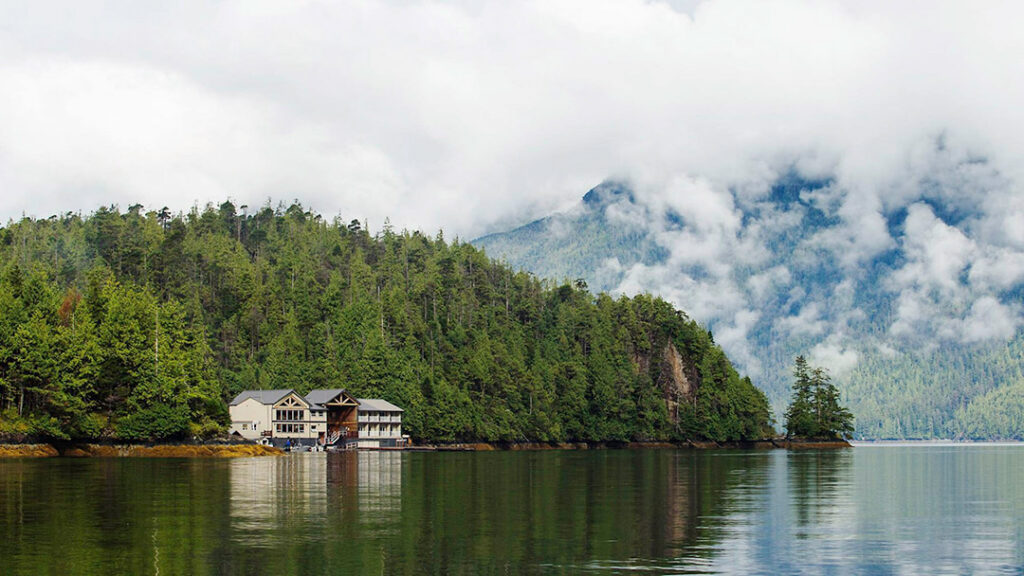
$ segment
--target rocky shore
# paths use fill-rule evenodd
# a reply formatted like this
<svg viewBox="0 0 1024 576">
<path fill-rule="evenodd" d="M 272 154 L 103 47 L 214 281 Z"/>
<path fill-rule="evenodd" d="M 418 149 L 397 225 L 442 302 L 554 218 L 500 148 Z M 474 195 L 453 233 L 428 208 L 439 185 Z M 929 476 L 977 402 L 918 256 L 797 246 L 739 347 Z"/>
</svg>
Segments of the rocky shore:
<svg viewBox="0 0 1024 576">
<path fill-rule="evenodd" d="M 248 457 L 282 455 L 283 451 L 274 447 L 255 444 L 98 444 L 91 443 L 67 444 L 34 443 L 36 444 L 0 444 L 0 458 L 88 457 L 128 457 L 151 458 L 193 458 L 200 457 L 223 458 Z"/>
</svg>

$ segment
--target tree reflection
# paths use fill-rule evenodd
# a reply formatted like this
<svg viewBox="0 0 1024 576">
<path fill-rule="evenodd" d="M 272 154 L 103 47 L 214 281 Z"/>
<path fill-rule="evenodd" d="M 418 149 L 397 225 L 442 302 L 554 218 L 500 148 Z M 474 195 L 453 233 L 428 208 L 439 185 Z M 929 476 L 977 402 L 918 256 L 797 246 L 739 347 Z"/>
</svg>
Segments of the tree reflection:
<svg viewBox="0 0 1024 576">
<path fill-rule="evenodd" d="M 789 489 L 794 505 L 797 528 L 826 521 L 835 515 L 841 503 L 846 501 L 844 497 L 852 481 L 853 454 L 851 450 L 818 450 L 788 451 L 786 454 Z M 801 538 L 806 536 L 806 531 L 798 531 L 797 535 Z"/>
</svg>

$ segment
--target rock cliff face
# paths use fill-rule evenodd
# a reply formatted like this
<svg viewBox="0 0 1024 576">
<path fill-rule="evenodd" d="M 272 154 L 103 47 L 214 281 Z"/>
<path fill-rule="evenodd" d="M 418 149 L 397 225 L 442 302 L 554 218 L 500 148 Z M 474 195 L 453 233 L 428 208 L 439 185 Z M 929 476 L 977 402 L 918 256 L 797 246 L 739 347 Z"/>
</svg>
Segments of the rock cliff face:
<svg viewBox="0 0 1024 576">
<path fill-rule="evenodd" d="M 658 384 L 663 393 L 669 415 L 674 423 L 678 423 L 678 409 L 680 404 L 687 403 L 693 405 L 696 401 L 696 395 L 700 380 L 698 370 L 691 360 L 682 356 L 674 344 L 668 340 L 662 350 Z"/>
<path fill-rule="evenodd" d="M 697 391 L 700 385 L 700 377 L 698 369 L 692 360 L 682 355 L 670 339 L 660 348 L 660 352 L 654 356 L 642 353 L 634 353 L 633 363 L 638 374 L 650 371 L 652 362 L 657 362 L 656 382 L 663 395 L 669 415 L 675 425 L 679 421 L 679 406 L 683 404 L 695 405 Z"/>
</svg>

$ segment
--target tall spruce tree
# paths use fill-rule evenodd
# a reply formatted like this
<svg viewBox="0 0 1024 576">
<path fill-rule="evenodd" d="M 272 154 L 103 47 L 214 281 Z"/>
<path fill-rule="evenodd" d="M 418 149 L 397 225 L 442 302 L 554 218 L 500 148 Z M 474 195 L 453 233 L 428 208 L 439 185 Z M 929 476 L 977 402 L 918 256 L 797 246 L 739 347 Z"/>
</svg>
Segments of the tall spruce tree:
<svg viewBox="0 0 1024 576">
<path fill-rule="evenodd" d="M 815 437 L 818 433 L 813 403 L 814 393 L 814 384 L 811 377 L 811 370 L 803 355 L 796 357 L 794 369 L 794 382 L 792 388 L 792 399 L 785 413 L 785 425 L 787 437 Z"/>
<path fill-rule="evenodd" d="M 804 356 L 798 356 L 795 361 L 792 399 L 785 413 L 786 437 L 826 439 L 850 438 L 854 430 L 852 413 L 840 403 L 840 395 L 826 370 L 819 367 L 811 367 Z"/>
<path fill-rule="evenodd" d="M 813 384 L 813 401 L 816 417 L 817 437 L 832 439 L 842 439 L 849 438 L 854 433 L 853 416 L 848 409 L 840 404 L 840 393 L 825 370 L 820 368 L 814 368 L 811 373 L 811 377 Z"/>
</svg>

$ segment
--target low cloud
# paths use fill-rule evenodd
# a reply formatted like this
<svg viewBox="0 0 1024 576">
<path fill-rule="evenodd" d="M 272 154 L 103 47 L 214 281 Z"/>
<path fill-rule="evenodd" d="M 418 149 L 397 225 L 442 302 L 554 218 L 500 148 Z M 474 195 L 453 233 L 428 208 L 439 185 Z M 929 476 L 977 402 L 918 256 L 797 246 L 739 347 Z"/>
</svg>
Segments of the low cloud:
<svg viewBox="0 0 1024 576">
<path fill-rule="evenodd" d="M 815 345 L 811 350 L 809 357 L 812 364 L 827 368 L 833 377 L 841 378 L 851 371 L 858 363 L 860 355 L 856 350 L 846 348 L 833 339 Z"/>
<path fill-rule="evenodd" d="M 619 290 L 629 293 L 647 290 L 662 294 L 714 329 L 729 352 L 756 377 L 767 350 L 751 348 L 751 338 L 779 353 L 791 354 L 790 346 L 808 351 L 840 375 L 846 375 L 866 350 L 891 355 L 899 351 L 930 350 L 945 344 L 969 345 L 1005 341 L 1014 336 L 1024 320 L 1014 295 L 1024 282 L 1024 254 L 1006 234 L 992 234 L 990 222 L 1006 219 L 1005 209 L 991 211 L 992 196 L 1014 198 L 1015 184 L 994 168 L 989 160 L 951 151 L 944 138 L 933 139 L 931 151 L 915 150 L 912 171 L 904 166 L 888 187 L 867 194 L 835 173 L 815 173 L 825 184 L 805 180 L 788 199 L 775 197 L 759 185 L 725 188 L 703 179 L 674 177 L 659 187 L 649 181 L 639 185 L 638 201 L 646 207 L 649 234 L 668 255 L 661 264 L 635 264 L 625 272 Z M 777 184 L 793 178 L 793 167 L 768 181 Z"/>
<path fill-rule="evenodd" d="M 750 332 L 779 317 L 768 329 L 830 342 L 848 362 L 851 327 L 871 315 L 858 300 L 865 278 L 875 273 L 895 308 L 885 338 L 975 342 L 1009 337 L 1021 322 L 1010 295 L 1024 281 L 1024 106 L 1024 36 L 1017 31 L 1024 9 L 1020 3 L 931 3 L 924 15 L 919 6 L 888 2 L 566 0 L 514 2 L 357 1 L 333 4 L 229 1 L 154 9 L 130 3 L 33 2 L 0 6 L 0 124 L 0 219 L 56 214 L 114 203 L 180 210 L 232 197 L 239 205 L 296 199 L 321 212 L 415 228 L 468 238 L 570 206 L 582 192 L 609 176 L 627 178 L 636 185 L 637 206 L 617 205 L 607 215 L 621 225 L 643 225 L 669 257 L 658 265 L 608 264 L 606 273 L 622 275 L 621 291 L 657 290 L 708 324 L 742 357 Z M 773 184 L 791 175 L 827 182 L 783 203 L 771 197 Z M 780 264 L 776 249 L 805 227 L 808 216 L 821 222 Z M 817 287 L 801 284 L 814 270 L 827 270 L 828 281 Z"/>
<path fill-rule="evenodd" d="M 1017 3 L 996 3 L 983 10 L 960 3 L 936 3 L 923 19 L 918 8 L 891 3 L 718 0 L 705 2 L 587 1 L 522 2 L 348 2 L 333 5 L 230 1 L 154 10 L 131 5 L 46 1 L 0 8 L 0 75 L 3 91 L 0 121 L 0 217 L 37 216 L 104 203 L 168 205 L 179 210 L 230 196 L 243 204 L 298 197 L 318 210 L 430 230 L 442 227 L 468 238 L 515 214 L 533 216 L 569 205 L 582 191 L 611 174 L 667 183 L 664 203 L 698 226 L 734 226 L 729 189 L 758 196 L 781 168 L 793 166 L 805 174 L 834 174 L 848 192 L 838 211 L 847 225 L 823 241 L 841 251 L 850 265 L 887 245 L 874 213 L 895 179 L 929 162 L 929 142 L 942 135 L 950 150 L 965 150 L 989 160 L 1007 182 L 1018 182 L 1021 172 L 1024 79 L 1024 40 L 1014 28 L 1024 11 Z M 1024 246 L 1024 237 L 1009 214 L 991 215 L 1005 241 Z"/>
<path fill-rule="evenodd" d="M 811 336 L 817 336 L 823 334 L 828 327 L 827 323 L 821 318 L 821 313 L 818 303 L 812 302 L 803 307 L 797 315 L 784 317 L 778 321 L 777 325 L 791 335 L 798 336 L 806 335 Z"/>
</svg>

